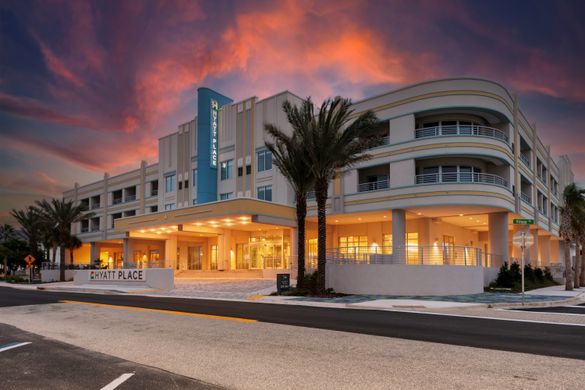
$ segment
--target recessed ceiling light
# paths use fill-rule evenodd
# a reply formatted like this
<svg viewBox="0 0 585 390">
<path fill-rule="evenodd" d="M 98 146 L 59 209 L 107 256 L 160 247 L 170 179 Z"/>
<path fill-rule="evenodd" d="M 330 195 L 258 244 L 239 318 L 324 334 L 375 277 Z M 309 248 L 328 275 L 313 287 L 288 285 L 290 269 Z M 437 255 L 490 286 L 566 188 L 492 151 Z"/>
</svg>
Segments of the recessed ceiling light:
<svg viewBox="0 0 585 390">
<path fill-rule="evenodd" d="M 386 214 L 385 216 L 384 214 L 383 218 L 387 218 Z"/>
<path fill-rule="evenodd" d="M 335 220 L 336 223 L 340 221 L 339 220 Z"/>
<path fill-rule="evenodd" d="M 423 214 L 420 212 L 418 212 L 417 215 L 419 215 L 419 216 Z"/>
<path fill-rule="evenodd" d="M 358 220 L 361 221 L 363 219 L 360 217 L 358 217 Z"/>
<path fill-rule="evenodd" d="M 460 217 L 464 216 L 464 214 L 460 213 L 462 214 L 459 214 Z"/>
</svg>

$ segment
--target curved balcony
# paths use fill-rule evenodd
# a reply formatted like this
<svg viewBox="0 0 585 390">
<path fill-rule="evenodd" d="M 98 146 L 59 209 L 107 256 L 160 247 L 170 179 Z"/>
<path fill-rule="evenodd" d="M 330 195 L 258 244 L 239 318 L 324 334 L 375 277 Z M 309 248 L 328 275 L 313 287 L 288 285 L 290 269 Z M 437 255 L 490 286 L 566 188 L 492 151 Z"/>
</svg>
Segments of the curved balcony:
<svg viewBox="0 0 585 390">
<path fill-rule="evenodd" d="M 509 145 L 509 138 L 507 134 L 501 130 L 491 127 L 476 125 L 449 125 L 447 126 L 438 126 L 416 129 L 415 132 L 415 138 L 437 137 L 444 136 L 473 136 L 486 137 L 500 140 Z"/>
<path fill-rule="evenodd" d="M 385 180 L 380 180 L 376 181 L 360 183 L 358 186 L 358 192 L 366 192 L 379 190 L 384 189 L 388 189 L 389 187 L 389 180 L 387 179 L 383 179 Z"/>
<path fill-rule="evenodd" d="M 422 174 L 416 175 L 416 184 L 432 184 L 455 183 L 473 183 L 490 184 L 508 188 L 508 182 L 503 178 L 494 174 L 480 173 L 455 172 L 453 173 L 440 173 Z"/>
</svg>

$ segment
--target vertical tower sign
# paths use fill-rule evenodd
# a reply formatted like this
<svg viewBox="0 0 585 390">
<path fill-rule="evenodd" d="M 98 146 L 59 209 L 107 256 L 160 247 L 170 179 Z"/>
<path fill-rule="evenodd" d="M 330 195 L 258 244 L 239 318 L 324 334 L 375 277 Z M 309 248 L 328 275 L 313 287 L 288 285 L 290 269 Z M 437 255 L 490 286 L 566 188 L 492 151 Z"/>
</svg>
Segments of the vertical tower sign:
<svg viewBox="0 0 585 390">
<path fill-rule="evenodd" d="M 218 139 L 217 135 L 218 121 L 218 117 L 219 103 L 215 100 L 211 99 L 210 116 L 210 165 L 213 169 L 217 167 L 218 151 Z"/>
</svg>

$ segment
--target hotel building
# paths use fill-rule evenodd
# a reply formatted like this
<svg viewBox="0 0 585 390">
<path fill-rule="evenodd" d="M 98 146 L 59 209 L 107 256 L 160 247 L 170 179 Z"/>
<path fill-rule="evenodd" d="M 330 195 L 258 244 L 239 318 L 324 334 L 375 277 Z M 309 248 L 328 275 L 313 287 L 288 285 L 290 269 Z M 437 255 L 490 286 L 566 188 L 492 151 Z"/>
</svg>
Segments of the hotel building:
<svg viewBox="0 0 585 390">
<path fill-rule="evenodd" d="M 562 189 L 574 179 L 567 156 L 554 160 L 549 148 L 540 141 L 536 128 L 521 112 L 517 97 L 497 82 L 471 78 L 458 78 L 423 82 L 353 103 L 355 114 L 372 109 L 381 121 L 378 129 L 384 143 L 368 152 L 373 158 L 340 172 L 330 185 L 328 204 L 328 285 L 339 291 L 353 293 L 453 293 L 478 292 L 496 276 L 498 267 L 521 256 L 519 250 L 512 245 L 512 236 L 518 229 L 529 229 L 536 241 L 524 257 L 534 265 L 547 266 L 562 262 L 562 244 L 559 238 L 559 211 Z M 86 204 L 94 216 L 72 226 L 84 245 L 74 253 L 77 264 L 99 263 L 104 267 L 173 267 L 178 277 L 219 275 L 223 276 L 268 277 L 295 266 L 296 228 L 293 191 L 275 165 L 264 143 L 270 140 L 263 126 L 269 122 L 291 132 L 282 108 L 283 101 L 299 104 L 303 99 L 287 91 L 262 99 L 253 97 L 237 102 L 210 89 L 199 88 L 196 117 L 159 141 L 159 162 L 151 165 L 142 162 L 138 169 L 115 176 L 104 175 L 102 180 L 65 191 L 64 198 Z M 316 203 L 310 199 L 307 226 L 307 265 L 314 268 L 317 248 Z M 534 219 L 533 225 L 523 227 L 512 224 L 516 218 Z"/>
</svg>

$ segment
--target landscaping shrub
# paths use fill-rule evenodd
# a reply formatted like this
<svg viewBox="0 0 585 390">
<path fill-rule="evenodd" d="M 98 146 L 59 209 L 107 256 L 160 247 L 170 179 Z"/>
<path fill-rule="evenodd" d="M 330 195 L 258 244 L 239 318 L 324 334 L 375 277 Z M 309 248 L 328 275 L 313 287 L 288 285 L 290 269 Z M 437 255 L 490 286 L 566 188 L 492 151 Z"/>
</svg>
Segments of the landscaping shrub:
<svg viewBox="0 0 585 390">
<path fill-rule="evenodd" d="M 521 267 L 516 261 L 510 265 L 510 268 L 506 262 L 500 269 L 496 281 L 490 284 L 490 288 L 504 288 L 511 289 L 516 292 L 521 291 Z M 547 266 L 543 269 L 536 267 L 533 268 L 530 264 L 524 266 L 525 286 L 525 291 L 559 284 L 554 281 L 550 270 Z"/>
</svg>

